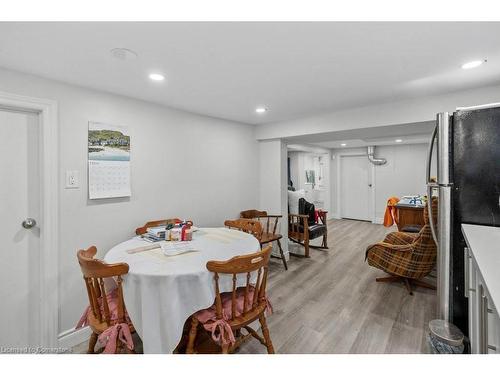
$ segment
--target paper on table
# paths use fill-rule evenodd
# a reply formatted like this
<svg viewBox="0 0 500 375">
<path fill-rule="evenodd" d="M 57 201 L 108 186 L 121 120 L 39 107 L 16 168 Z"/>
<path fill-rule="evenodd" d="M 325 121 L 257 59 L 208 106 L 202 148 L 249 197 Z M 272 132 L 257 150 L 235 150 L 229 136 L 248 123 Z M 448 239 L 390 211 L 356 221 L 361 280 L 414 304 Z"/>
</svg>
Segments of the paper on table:
<svg viewBox="0 0 500 375">
<path fill-rule="evenodd" d="M 178 242 L 169 242 L 161 243 L 161 245 L 160 245 L 164 255 L 169 256 L 177 255 L 189 252 L 197 251 L 194 247 L 190 241 L 182 241 Z"/>
<path fill-rule="evenodd" d="M 141 252 L 146 251 L 152 250 L 158 248 L 160 248 L 160 243 L 155 243 L 155 244 L 144 246 L 139 247 L 132 249 L 127 250 L 127 253 L 132 254 Z"/>
</svg>

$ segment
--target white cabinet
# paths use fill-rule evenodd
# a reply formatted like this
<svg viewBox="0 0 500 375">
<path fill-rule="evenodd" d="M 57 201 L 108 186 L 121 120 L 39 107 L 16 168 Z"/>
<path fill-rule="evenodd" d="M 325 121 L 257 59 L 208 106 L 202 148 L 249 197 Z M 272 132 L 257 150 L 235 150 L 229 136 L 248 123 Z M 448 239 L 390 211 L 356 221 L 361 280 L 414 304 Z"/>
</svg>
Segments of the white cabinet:
<svg viewBox="0 0 500 375">
<path fill-rule="evenodd" d="M 491 298 L 485 285 L 483 285 L 481 279 L 480 289 L 482 292 L 482 304 L 479 306 L 482 311 L 482 319 L 479 320 L 486 325 L 481 329 L 485 332 L 481 338 L 483 345 L 483 353 L 494 354 L 500 353 L 500 319 L 498 313 L 491 302 Z"/>
<path fill-rule="evenodd" d="M 491 295 L 488 289 L 488 284 L 483 277 L 479 266 L 475 258 L 474 249 L 470 247 L 464 249 L 465 261 L 465 290 L 469 305 L 469 336 L 471 344 L 471 352 L 475 354 L 500 354 L 500 316 L 492 301 Z M 498 249 L 492 247 L 491 251 L 498 251 Z M 500 277 L 500 272 L 497 276 Z"/>
<path fill-rule="evenodd" d="M 476 280 L 477 282 L 477 276 L 476 267 L 473 266 L 473 259 L 469 249 L 470 248 L 464 247 L 465 271 L 465 289 L 466 297 L 468 297 L 469 325 L 469 337 L 471 345 L 471 352 L 476 354 L 480 352 L 479 345 L 479 336 L 478 334 L 480 329 L 479 324 L 477 289 Z"/>
</svg>

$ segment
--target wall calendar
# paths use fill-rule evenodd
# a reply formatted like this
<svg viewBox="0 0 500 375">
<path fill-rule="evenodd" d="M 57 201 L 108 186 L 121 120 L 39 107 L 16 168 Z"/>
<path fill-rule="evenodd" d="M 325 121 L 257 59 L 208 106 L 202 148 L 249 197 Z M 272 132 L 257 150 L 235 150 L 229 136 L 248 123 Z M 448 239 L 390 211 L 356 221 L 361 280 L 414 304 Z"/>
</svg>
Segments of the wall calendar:
<svg viewBox="0 0 500 375">
<path fill-rule="evenodd" d="M 126 127 L 112 125 L 95 122 L 89 122 L 88 131 L 88 185 L 89 199 L 113 198 L 118 197 L 126 197 L 131 196 L 130 171 L 130 137 Z"/>
</svg>

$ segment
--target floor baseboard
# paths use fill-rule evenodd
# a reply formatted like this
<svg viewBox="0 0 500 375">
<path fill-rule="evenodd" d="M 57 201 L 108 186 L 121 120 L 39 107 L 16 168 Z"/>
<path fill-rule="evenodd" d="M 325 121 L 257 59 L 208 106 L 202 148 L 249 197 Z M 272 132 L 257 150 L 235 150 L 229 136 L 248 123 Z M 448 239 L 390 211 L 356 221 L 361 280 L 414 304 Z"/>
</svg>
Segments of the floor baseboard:
<svg viewBox="0 0 500 375">
<path fill-rule="evenodd" d="M 89 326 L 79 329 L 70 329 L 59 334 L 58 339 L 58 346 L 61 348 L 71 348 L 84 342 L 88 340 L 91 334 L 91 330 Z"/>
</svg>

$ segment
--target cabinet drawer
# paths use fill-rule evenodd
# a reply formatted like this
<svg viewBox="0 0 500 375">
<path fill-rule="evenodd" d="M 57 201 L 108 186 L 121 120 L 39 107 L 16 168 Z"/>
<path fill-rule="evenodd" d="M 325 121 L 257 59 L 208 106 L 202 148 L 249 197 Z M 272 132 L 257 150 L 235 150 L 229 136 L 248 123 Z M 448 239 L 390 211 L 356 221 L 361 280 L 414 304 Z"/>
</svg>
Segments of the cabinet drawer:
<svg viewBox="0 0 500 375">
<path fill-rule="evenodd" d="M 491 298 L 481 279 L 479 287 L 479 316 L 480 324 L 479 343 L 480 353 L 493 354 L 500 353 L 500 319 L 491 301 Z"/>
<path fill-rule="evenodd" d="M 488 349 L 488 354 L 495 354 L 499 353 L 499 349 L 498 334 L 499 334 L 498 327 L 498 318 L 494 316 L 492 315 L 494 314 L 488 314 L 488 341 L 487 345 Z"/>
<path fill-rule="evenodd" d="M 491 302 L 491 299 L 487 290 L 486 289 L 486 294 L 488 303 L 487 312 L 487 342 L 488 354 L 496 354 L 500 353 L 500 319 L 496 310 Z"/>
</svg>

